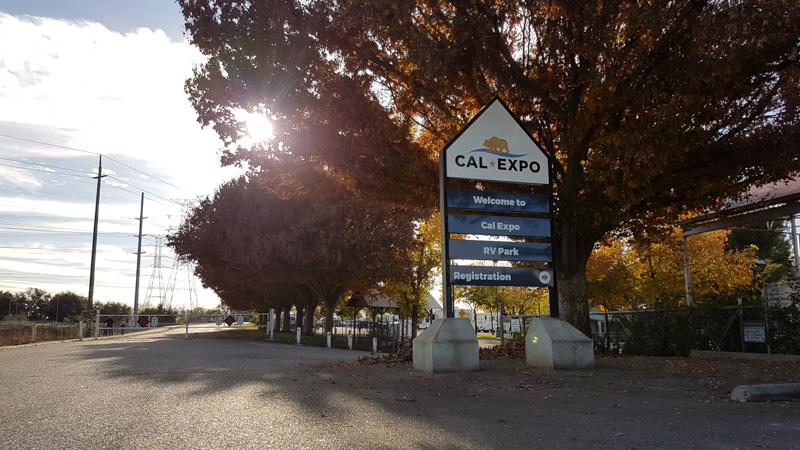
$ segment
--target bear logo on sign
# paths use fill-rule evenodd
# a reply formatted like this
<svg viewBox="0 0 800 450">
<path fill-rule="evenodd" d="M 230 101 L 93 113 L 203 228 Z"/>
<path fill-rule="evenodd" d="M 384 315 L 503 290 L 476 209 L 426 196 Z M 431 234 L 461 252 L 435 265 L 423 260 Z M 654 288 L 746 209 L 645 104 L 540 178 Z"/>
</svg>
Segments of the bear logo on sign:
<svg viewBox="0 0 800 450">
<path fill-rule="evenodd" d="M 496 137 L 492 137 L 492 138 L 485 140 L 483 144 L 487 149 L 491 153 L 509 153 L 508 144 L 506 140 Z"/>
</svg>

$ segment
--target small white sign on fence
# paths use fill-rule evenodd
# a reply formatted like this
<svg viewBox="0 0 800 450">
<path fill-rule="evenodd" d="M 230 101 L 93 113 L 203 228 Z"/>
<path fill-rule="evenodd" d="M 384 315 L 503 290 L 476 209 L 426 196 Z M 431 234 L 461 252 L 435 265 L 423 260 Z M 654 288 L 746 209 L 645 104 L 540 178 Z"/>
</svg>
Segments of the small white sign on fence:
<svg viewBox="0 0 800 450">
<path fill-rule="evenodd" d="M 763 321 L 746 321 L 743 326 L 744 338 L 744 342 L 761 343 L 765 343 L 766 341 L 765 325 Z"/>
</svg>

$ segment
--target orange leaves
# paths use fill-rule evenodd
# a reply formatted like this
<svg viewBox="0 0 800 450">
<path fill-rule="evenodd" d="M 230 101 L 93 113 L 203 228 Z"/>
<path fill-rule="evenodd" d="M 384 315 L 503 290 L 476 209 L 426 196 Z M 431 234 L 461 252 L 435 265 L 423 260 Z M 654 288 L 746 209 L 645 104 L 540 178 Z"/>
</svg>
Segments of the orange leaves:
<svg viewBox="0 0 800 450">
<path fill-rule="evenodd" d="M 609 240 L 607 245 L 601 245 L 596 248 L 587 265 L 587 292 L 591 304 L 604 306 L 612 310 L 645 307 L 650 308 L 675 307 L 682 303 L 685 293 L 683 263 L 683 251 L 679 229 L 674 229 L 671 234 L 660 240 L 649 243 L 618 239 Z M 748 267 L 755 255 L 752 249 L 741 252 L 725 252 L 725 244 L 729 231 L 716 231 L 689 237 L 689 264 L 691 275 L 693 298 L 701 300 L 705 296 L 725 296 L 750 287 L 751 277 Z"/>
</svg>

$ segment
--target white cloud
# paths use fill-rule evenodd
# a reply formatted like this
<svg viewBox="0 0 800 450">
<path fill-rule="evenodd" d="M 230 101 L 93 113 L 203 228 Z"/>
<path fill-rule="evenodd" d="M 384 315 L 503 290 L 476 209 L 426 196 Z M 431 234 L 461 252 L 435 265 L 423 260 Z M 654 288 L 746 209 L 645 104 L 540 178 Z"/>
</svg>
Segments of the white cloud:
<svg viewBox="0 0 800 450">
<path fill-rule="evenodd" d="M 177 226 L 181 208 L 172 199 L 191 198 L 193 194 L 208 195 L 221 183 L 240 172 L 235 168 L 220 169 L 217 150 L 221 144 L 212 130 L 201 130 L 183 87 L 201 53 L 187 43 L 171 41 L 163 31 L 140 28 L 125 34 L 117 33 L 96 22 L 60 20 L 0 13 L 0 42 L 14 44 L 0 46 L 0 133 L 24 139 L 0 138 L 0 157 L 72 169 L 65 175 L 64 170 L 29 166 L 20 170 L 0 165 L 0 215 L 15 217 L 26 226 L 87 230 L 91 232 L 95 201 L 97 157 L 61 147 L 70 147 L 103 154 L 104 181 L 101 192 L 100 233 L 120 233 L 98 238 L 104 251 L 99 253 L 95 299 L 132 302 L 136 239 L 140 192 L 146 191 L 144 234 L 165 234 L 165 227 Z M 67 237 L 59 245 L 53 235 L 15 232 L 4 236 L 3 245 L 30 248 L 5 252 L 0 271 L 9 275 L 7 283 L 0 281 L 0 289 L 20 290 L 40 283 L 48 291 L 72 290 L 87 295 L 90 240 L 84 235 Z M 149 278 L 151 261 L 143 256 L 141 298 Z M 204 306 L 215 306 L 217 298 L 203 292 Z M 45 146 L 28 141 L 47 142 L 56 146 Z M 59 250 L 65 247 L 75 250 L 72 254 Z"/>
<path fill-rule="evenodd" d="M 108 155 L 126 155 L 140 160 L 147 166 L 140 169 L 179 178 L 189 191 L 210 194 L 224 174 L 232 177 L 234 170 L 220 170 L 217 152 L 219 142 L 212 130 L 200 130 L 193 110 L 183 89 L 184 82 L 190 76 L 194 62 L 200 60 L 201 54 L 187 42 L 172 42 L 164 32 L 140 28 L 133 33 L 123 34 L 110 31 L 99 23 L 71 22 L 42 18 L 21 18 L 0 14 L 0 41 L 16 43 L 5 47 L 0 55 L 0 93 L 4 106 L 0 112 L 0 121 L 35 124 L 69 131 L 69 141 L 56 144 L 94 151 Z M 213 172 L 214 176 L 182 176 L 192 174 Z"/>
</svg>

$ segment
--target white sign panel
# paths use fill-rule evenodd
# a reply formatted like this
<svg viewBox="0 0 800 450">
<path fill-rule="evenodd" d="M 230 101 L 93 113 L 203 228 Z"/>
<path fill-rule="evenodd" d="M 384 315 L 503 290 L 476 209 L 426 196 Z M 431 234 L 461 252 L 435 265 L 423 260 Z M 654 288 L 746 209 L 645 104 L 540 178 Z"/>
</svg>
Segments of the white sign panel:
<svg viewBox="0 0 800 450">
<path fill-rule="evenodd" d="M 760 343 L 765 343 L 766 341 L 765 323 L 762 321 L 745 321 L 743 326 L 744 340 L 745 342 Z"/>
<path fill-rule="evenodd" d="M 547 157 L 535 142 L 499 99 L 495 99 L 475 118 L 469 123 L 455 139 L 445 148 L 447 177 L 478 180 L 545 185 L 550 183 Z"/>
</svg>

